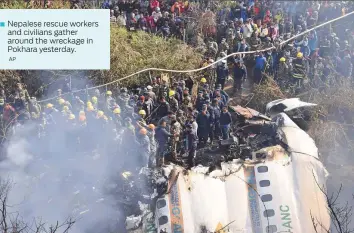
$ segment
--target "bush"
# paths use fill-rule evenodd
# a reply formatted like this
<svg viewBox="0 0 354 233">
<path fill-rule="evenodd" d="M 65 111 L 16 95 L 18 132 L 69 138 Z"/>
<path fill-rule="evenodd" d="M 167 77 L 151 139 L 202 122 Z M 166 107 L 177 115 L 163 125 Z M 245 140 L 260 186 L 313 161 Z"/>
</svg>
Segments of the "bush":
<svg viewBox="0 0 354 233">
<path fill-rule="evenodd" d="M 166 40 L 162 38 L 141 31 L 130 33 L 125 28 L 115 27 L 111 27 L 111 69 L 108 71 L 99 72 L 95 71 L 90 76 L 94 78 L 95 83 L 106 83 L 126 76 L 147 68 L 161 68 L 177 70 L 185 70 L 197 68 L 201 62 L 202 55 L 198 53 L 192 48 L 183 43 L 179 40 L 175 39 Z M 149 73 L 148 72 L 126 79 L 123 83 L 126 85 L 131 85 L 135 84 L 146 83 L 149 77 Z M 151 75 L 161 74 L 161 72 L 152 72 Z"/>
</svg>

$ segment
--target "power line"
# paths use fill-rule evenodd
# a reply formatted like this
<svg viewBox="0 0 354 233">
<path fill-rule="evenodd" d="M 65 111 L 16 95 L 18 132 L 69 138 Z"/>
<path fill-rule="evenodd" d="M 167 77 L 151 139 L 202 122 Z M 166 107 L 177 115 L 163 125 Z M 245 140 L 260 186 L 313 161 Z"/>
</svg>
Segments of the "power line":
<svg viewBox="0 0 354 233">
<path fill-rule="evenodd" d="M 108 83 L 92 87 L 77 90 L 67 93 L 62 94 L 61 96 L 57 96 L 38 101 L 39 103 L 44 102 L 46 102 L 71 93 L 76 93 L 84 91 L 90 90 L 107 86 L 118 82 L 129 78 L 142 73 L 152 71 L 166 72 L 177 73 L 192 73 L 201 71 L 213 66 L 218 63 L 232 56 L 244 54 L 252 54 L 261 52 L 265 52 L 277 48 L 273 46 L 268 48 L 260 50 L 251 51 L 245 52 L 240 52 L 232 53 L 208 65 L 207 66 L 196 69 L 188 70 L 175 70 L 156 68 L 147 68 L 134 73 L 129 75 L 125 77 L 120 78 Z M 305 31 L 290 38 L 286 40 L 281 42 L 279 45 L 283 45 L 291 41 L 292 40 L 318 28 L 322 27 L 326 25 L 344 18 L 350 15 L 354 15 L 354 11 L 352 11 L 352 12 L 334 19 L 328 21 Z"/>
</svg>

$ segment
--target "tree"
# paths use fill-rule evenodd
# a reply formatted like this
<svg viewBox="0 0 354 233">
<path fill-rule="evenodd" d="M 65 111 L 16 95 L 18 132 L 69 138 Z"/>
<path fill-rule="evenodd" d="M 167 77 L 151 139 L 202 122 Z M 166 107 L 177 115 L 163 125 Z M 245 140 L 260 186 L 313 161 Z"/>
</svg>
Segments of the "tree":
<svg viewBox="0 0 354 233">
<path fill-rule="evenodd" d="M 16 212 L 11 212 L 12 206 L 8 205 L 8 196 L 11 189 L 11 182 L 8 180 L 2 180 L 1 178 L 0 183 L 0 231 L 3 233 L 67 233 L 72 227 L 75 224 L 75 220 L 71 218 L 67 218 L 63 223 L 59 223 L 58 221 L 54 224 L 49 225 L 45 222 L 43 222 L 41 218 L 35 219 L 30 223 L 24 221 L 21 217 L 20 213 Z"/>
</svg>

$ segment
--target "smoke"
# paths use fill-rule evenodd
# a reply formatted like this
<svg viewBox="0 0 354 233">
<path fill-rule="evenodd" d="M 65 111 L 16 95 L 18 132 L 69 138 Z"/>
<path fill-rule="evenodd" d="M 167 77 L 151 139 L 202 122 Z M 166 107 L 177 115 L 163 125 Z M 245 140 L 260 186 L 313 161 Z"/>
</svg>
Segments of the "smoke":
<svg viewBox="0 0 354 233">
<path fill-rule="evenodd" d="M 76 233 L 97 232 L 123 232 L 125 216 L 118 197 L 110 192 L 110 187 L 116 187 L 118 182 L 113 178 L 120 175 L 123 171 L 121 167 L 122 153 L 116 148 L 112 154 L 112 149 L 98 150 L 94 153 L 91 149 L 81 150 L 86 144 L 82 143 L 79 150 L 77 146 L 71 146 L 73 142 L 71 137 L 75 129 L 69 129 L 63 125 L 58 125 L 50 129 L 51 133 L 41 138 L 37 138 L 39 123 L 27 122 L 22 126 L 16 127 L 16 133 L 7 140 L 6 147 L 6 158 L 0 162 L 0 177 L 9 179 L 12 185 L 8 198 L 9 212 L 18 213 L 25 222 L 29 223 L 39 219 L 49 225 L 64 222 L 69 218 L 73 218 L 76 222 L 70 232 Z M 109 134 L 96 134 L 95 132 L 90 135 L 86 135 L 82 139 L 89 137 L 94 141 L 98 136 L 100 141 L 113 140 Z"/>
</svg>

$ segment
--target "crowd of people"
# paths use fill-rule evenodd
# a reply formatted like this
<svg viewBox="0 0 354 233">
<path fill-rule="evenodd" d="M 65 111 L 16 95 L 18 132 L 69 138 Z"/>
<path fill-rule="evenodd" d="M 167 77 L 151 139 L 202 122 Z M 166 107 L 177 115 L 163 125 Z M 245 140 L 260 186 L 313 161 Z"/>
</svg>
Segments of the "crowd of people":
<svg viewBox="0 0 354 233">
<path fill-rule="evenodd" d="M 85 150 L 91 151 L 104 149 L 116 154 L 118 150 L 128 157 L 133 155 L 141 161 L 141 166 L 146 166 L 154 164 L 158 166 L 166 162 L 164 158 L 168 157 L 170 161 L 175 161 L 183 154 L 188 155 L 188 166 L 193 166 L 193 162 L 198 146 L 203 146 L 219 138 L 228 139 L 232 119 L 227 107 L 229 97 L 219 83 L 215 89 L 209 86 L 206 79 L 202 78 L 198 84 L 182 80 L 169 85 L 166 80 L 159 78 L 154 78 L 152 82 L 145 87 L 128 91 L 127 88 L 121 88 L 115 95 L 109 90 L 102 94 L 98 89 L 82 96 L 69 93 L 64 94 L 60 88 L 57 93 L 57 97 L 54 101 L 41 106 L 34 97 L 30 97 L 26 89 L 19 82 L 14 95 L 8 98 L 3 94 L 0 101 L 3 112 L 2 118 L 3 128 L 11 129 L 15 131 L 23 126 L 25 122 L 33 122 L 36 126 L 36 132 L 39 140 L 47 137 L 58 138 L 57 132 L 65 132 L 65 147 L 80 151 Z M 198 96 L 195 100 L 191 94 L 194 85 L 198 85 Z"/>
<path fill-rule="evenodd" d="M 7 97 L 4 91 L 0 94 L 0 105 L 2 109 L 2 128 L 10 129 L 14 131 L 28 121 L 35 122 L 37 126 L 36 130 L 39 140 L 49 136 L 55 137 L 57 131 L 65 131 L 65 147 L 91 151 L 105 148 L 114 153 L 118 151 L 127 158 L 139 158 L 142 166 L 160 166 L 168 161 L 176 161 L 185 155 L 188 159 L 188 167 L 193 166 L 197 149 L 220 139 L 228 139 L 232 122 L 232 117 L 228 110 L 229 97 L 225 90 L 226 79 L 233 79 L 234 93 L 240 93 L 245 79 L 250 78 L 256 83 L 273 76 L 282 88 L 293 86 L 302 88 L 304 80 L 314 80 L 316 72 L 321 74 L 320 78 L 325 82 L 331 72 L 339 72 L 343 78 L 352 79 L 353 53 L 354 40 L 353 30 L 341 25 L 337 27 L 327 26 L 300 36 L 287 43 L 280 46 L 281 42 L 318 24 L 340 16 L 353 10 L 353 4 L 346 2 L 323 3 L 307 1 L 300 2 L 258 1 L 235 1 L 233 6 L 215 10 L 217 21 L 215 30 L 210 30 L 205 40 L 205 61 L 200 65 L 205 66 L 234 52 L 254 51 L 272 47 L 269 51 L 234 56 L 220 61 L 216 66 L 204 71 L 202 76 L 194 80 L 190 78 L 170 81 L 157 77 L 147 84 L 137 89 L 120 88 L 116 90 L 107 90 L 103 93 L 98 89 L 83 94 L 75 95 L 68 90 L 63 91 L 59 89 L 54 100 L 41 105 L 37 101 L 35 97 L 31 97 L 20 82 L 13 94 Z M 111 9 L 112 20 L 132 30 L 145 30 L 152 33 L 157 33 L 162 30 L 165 37 L 167 32 L 164 27 L 174 28 L 175 23 L 188 9 L 189 3 L 159 0 L 141 1 L 104 1 L 102 7 Z M 317 62 L 325 64 L 319 72 Z M 210 8 L 205 8 L 205 12 L 211 12 Z"/>
</svg>

